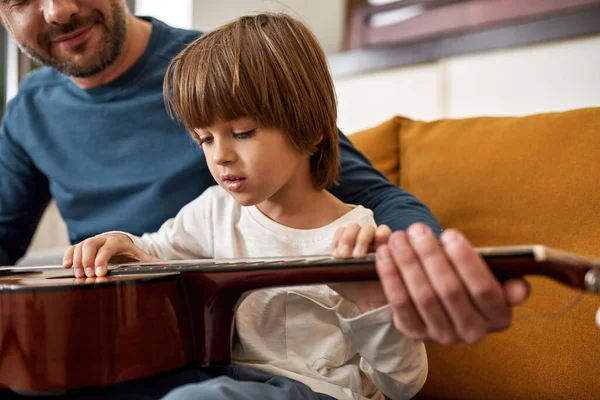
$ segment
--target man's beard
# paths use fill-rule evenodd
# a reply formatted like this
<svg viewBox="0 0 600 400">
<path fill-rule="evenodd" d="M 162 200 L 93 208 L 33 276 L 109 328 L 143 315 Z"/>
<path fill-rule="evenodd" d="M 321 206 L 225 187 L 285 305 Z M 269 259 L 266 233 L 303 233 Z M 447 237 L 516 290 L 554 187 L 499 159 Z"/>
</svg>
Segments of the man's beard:
<svg viewBox="0 0 600 400">
<path fill-rule="evenodd" d="M 75 16 L 66 24 L 53 26 L 46 32 L 41 35 L 39 42 L 49 49 L 51 40 L 57 36 L 67 34 L 76 30 L 94 23 L 105 27 L 100 43 L 102 47 L 95 52 L 96 61 L 90 65 L 85 66 L 69 61 L 50 56 L 44 57 L 25 44 L 17 42 L 22 52 L 37 63 L 48 66 L 67 76 L 78 78 L 86 78 L 102 72 L 113 63 L 120 55 L 126 38 L 127 28 L 127 11 L 123 3 L 119 0 L 111 0 L 112 27 L 107 26 L 106 17 L 97 12 L 89 17 L 83 18 Z M 86 50 L 87 43 L 85 42 L 70 50 L 81 52 Z"/>
</svg>

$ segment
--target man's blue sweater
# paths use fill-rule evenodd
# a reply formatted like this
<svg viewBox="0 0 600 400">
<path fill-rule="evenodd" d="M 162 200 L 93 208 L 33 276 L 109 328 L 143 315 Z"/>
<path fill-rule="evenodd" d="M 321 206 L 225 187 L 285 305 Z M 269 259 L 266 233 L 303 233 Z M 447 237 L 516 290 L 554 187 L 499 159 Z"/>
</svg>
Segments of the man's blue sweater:
<svg viewBox="0 0 600 400">
<path fill-rule="evenodd" d="M 152 18 L 152 32 L 145 52 L 130 70 L 109 84 L 89 90 L 82 90 L 67 77 L 47 67 L 32 72 L 22 82 L 17 96 L 9 103 L 0 128 L 0 265 L 11 265 L 24 254 L 48 201 L 53 197 L 68 228 L 70 240 L 75 243 L 102 232 L 120 229 L 135 234 L 154 231 L 184 205 L 215 183 L 209 172 L 203 152 L 193 141 L 182 125 L 170 119 L 165 108 L 162 91 L 164 73 L 170 60 L 188 44 L 199 36 L 200 32 L 172 28 Z M 342 166 L 339 186 L 330 191 L 344 202 L 363 205 L 373 210 L 378 223 L 386 223 L 393 229 L 404 229 L 414 221 L 423 221 L 439 233 L 439 224 L 427 208 L 412 196 L 391 184 L 340 133 Z"/>
</svg>

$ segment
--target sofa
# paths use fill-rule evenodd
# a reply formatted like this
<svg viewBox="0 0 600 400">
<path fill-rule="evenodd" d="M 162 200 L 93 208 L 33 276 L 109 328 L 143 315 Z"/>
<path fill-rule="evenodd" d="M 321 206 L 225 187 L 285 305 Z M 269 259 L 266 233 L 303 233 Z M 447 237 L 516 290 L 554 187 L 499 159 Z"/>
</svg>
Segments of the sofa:
<svg viewBox="0 0 600 400">
<path fill-rule="evenodd" d="M 429 206 L 444 228 L 456 228 L 462 231 L 475 246 L 541 244 L 600 258 L 600 107 L 519 117 L 486 117 L 425 122 L 397 116 L 376 127 L 352 134 L 349 138 L 389 180 L 413 194 Z M 600 305 L 600 296 L 576 291 L 557 282 L 543 277 L 528 277 L 532 293 L 525 304 L 515 309 L 513 323 L 508 330 L 490 335 L 478 344 L 460 344 L 448 346 L 426 343 L 430 368 L 427 381 L 417 399 L 600 399 L 600 329 L 595 323 L 595 315 Z"/>
</svg>

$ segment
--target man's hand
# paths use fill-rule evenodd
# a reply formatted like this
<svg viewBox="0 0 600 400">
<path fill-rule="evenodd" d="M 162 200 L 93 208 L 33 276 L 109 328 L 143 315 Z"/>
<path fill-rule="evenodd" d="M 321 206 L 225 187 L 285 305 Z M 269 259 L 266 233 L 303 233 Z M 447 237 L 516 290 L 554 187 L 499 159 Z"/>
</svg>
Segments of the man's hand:
<svg viewBox="0 0 600 400">
<path fill-rule="evenodd" d="M 106 275 L 109 261 L 117 262 L 134 261 L 155 261 L 159 259 L 146 253 L 137 247 L 127 235 L 118 234 L 106 234 L 97 236 L 87 239 L 82 242 L 67 249 L 63 257 L 63 267 L 67 269 L 73 267 L 74 276 L 78 278 L 100 276 Z"/>
<path fill-rule="evenodd" d="M 423 224 L 417 223 L 408 228 L 407 232 L 399 231 L 392 233 L 387 245 L 380 245 L 376 251 L 376 266 L 386 297 L 392 308 L 394 323 L 397 329 L 411 339 L 435 341 L 444 344 L 451 344 L 460 341 L 474 343 L 483 339 L 488 333 L 507 329 L 511 323 L 513 307 L 524 302 L 528 295 L 528 285 L 524 280 L 516 279 L 500 284 L 485 263 L 465 237 L 455 230 L 449 230 L 442 233 L 439 244 L 430 229 Z"/>
</svg>

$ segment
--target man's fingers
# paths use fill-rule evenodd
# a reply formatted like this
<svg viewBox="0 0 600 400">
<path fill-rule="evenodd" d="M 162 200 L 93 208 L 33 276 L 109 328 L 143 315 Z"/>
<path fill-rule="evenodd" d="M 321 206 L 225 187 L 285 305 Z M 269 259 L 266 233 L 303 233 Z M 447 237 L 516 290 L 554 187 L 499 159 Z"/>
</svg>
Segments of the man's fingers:
<svg viewBox="0 0 600 400">
<path fill-rule="evenodd" d="M 380 245 L 376 251 L 376 268 L 387 300 L 390 305 L 393 315 L 394 324 L 397 329 L 413 340 L 422 340 L 426 338 L 427 330 L 423 322 L 417 313 L 403 282 L 397 267 L 393 260 L 387 245 Z"/>
<path fill-rule="evenodd" d="M 512 307 L 518 306 L 522 304 L 526 301 L 529 296 L 530 292 L 530 286 L 528 282 L 522 279 L 511 279 L 503 282 L 504 289 L 508 303 Z"/>
<path fill-rule="evenodd" d="M 409 241 L 414 249 L 437 296 L 450 319 L 449 327 L 441 326 L 442 331 L 438 332 L 439 336 L 454 335 L 469 343 L 477 342 L 483 339 L 488 332 L 488 322 L 473 304 L 469 295 L 454 267 L 449 261 L 447 257 L 436 238 L 428 227 L 421 223 L 413 225 L 407 230 Z M 462 259 L 464 269 L 467 262 L 474 263 L 473 259 Z M 445 332 L 446 328 L 452 331 Z"/>
<path fill-rule="evenodd" d="M 472 301 L 485 319 L 489 322 L 491 330 L 506 329 L 510 324 L 512 313 L 505 296 L 502 287 L 483 260 L 476 252 L 469 242 L 458 232 L 454 230 L 449 230 L 440 235 L 444 250 L 454 266 L 457 273 L 467 290 Z"/>
<path fill-rule="evenodd" d="M 424 323 L 427 328 L 427 335 L 432 339 L 444 344 L 450 344 L 456 342 L 456 336 L 449 319 L 444 310 L 425 272 L 420 260 L 408 241 L 407 235 L 404 232 L 398 231 L 393 233 L 390 238 L 392 258 L 399 269 L 402 279 L 415 307 Z"/>
</svg>

